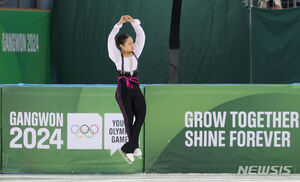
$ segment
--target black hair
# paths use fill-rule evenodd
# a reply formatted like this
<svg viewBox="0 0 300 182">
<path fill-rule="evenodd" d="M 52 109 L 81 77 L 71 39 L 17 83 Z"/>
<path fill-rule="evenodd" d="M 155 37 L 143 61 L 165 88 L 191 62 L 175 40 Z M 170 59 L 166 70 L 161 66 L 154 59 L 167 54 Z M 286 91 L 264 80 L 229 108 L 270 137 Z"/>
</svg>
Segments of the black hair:
<svg viewBox="0 0 300 182">
<path fill-rule="evenodd" d="M 116 39 L 116 41 L 117 45 L 121 45 L 120 44 L 124 45 L 125 42 L 128 37 L 130 37 L 130 35 L 126 34 L 120 34 Z"/>
</svg>

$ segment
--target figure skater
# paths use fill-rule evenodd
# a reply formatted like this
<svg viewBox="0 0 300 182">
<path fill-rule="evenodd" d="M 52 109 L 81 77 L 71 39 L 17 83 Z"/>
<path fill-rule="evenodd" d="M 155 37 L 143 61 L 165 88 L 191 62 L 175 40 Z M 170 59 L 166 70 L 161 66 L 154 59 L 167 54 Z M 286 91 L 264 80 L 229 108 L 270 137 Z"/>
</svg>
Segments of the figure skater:
<svg viewBox="0 0 300 182">
<path fill-rule="evenodd" d="M 134 161 L 134 156 L 142 159 L 142 153 L 139 147 L 139 136 L 141 128 L 144 122 L 146 111 L 146 106 L 145 99 L 140 89 L 139 84 L 139 80 L 137 76 L 139 58 L 142 52 L 144 46 L 145 38 L 145 34 L 142 28 L 138 19 L 134 19 L 128 15 L 124 15 L 114 27 L 109 35 L 108 40 L 108 51 L 110 59 L 114 62 L 118 73 L 118 84 L 116 92 L 116 99 L 118 103 L 124 118 L 125 128 L 129 141 L 123 145 L 119 151 L 127 162 L 130 164 Z M 115 37 L 124 23 L 130 22 L 135 31 L 136 35 L 136 41 L 134 42 L 132 37 L 127 34 L 121 34 L 115 40 Z M 116 44 L 120 47 L 121 51 L 117 48 Z M 135 122 L 133 120 L 135 116 Z"/>
</svg>

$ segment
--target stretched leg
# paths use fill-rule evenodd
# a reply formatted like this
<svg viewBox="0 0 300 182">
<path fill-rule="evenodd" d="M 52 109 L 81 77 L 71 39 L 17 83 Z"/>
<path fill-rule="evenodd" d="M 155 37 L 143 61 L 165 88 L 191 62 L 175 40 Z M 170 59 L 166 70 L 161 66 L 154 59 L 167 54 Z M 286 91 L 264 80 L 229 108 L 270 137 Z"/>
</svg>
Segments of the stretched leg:
<svg viewBox="0 0 300 182">
<path fill-rule="evenodd" d="M 125 88 L 120 84 L 119 83 L 116 94 L 116 99 L 118 103 L 122 113 L 124 120 L 125 128 L 127 135 L 129 139 L 129 142 L 125 143 L 122 147 L 121 150 L 125 153 L 132 153 L 134 149 L 133 148 L 131 142 L 133 126 L 133 115 L 132 102 L 130 96 Z"/>
<path fill-rule="evenodd" d="M 146 106 L 145 99 L 140 89 L 141 88 L 137 88 L 136 93 L 133 104 L 133 112 L 135 116 L 135 121 L 132 129 L 132 133 L 131 140 L 133 144 L 134 149 L 137 148 L 139 148 L 139 137 L 140 131 L 145 119 L 146 111 Z"/>
</svg>

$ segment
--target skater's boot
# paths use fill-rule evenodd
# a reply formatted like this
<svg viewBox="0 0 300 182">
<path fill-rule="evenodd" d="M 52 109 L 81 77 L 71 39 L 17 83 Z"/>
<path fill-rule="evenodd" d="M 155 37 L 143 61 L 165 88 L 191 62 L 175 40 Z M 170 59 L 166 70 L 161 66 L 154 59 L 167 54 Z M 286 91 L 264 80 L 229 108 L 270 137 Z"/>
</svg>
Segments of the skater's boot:
<svg viewBox="0 0 300 182">
<path fill-rule="evenodd" d="M 132 149 L 132 144 L 128 142 L 124 144 L 119 151 L 123 158 L 130 164 L 132 164 L 134 161 L 134 157 L 131 147 Z"/>
<path fill-rule="evenodd" d="M 142 157 L 142 153 L 140 149 L 141 148 L 136 148 L 133 153 L 133 155 L 139 158 L 140 160 Z"/>
<path fill-rule="evenodd" d="M 134 161 L 134 157 L 133 153 L 126 153 L 121 150 L 123 149 L 119 149 L 119 151 L 122 156 L 125 160 L 127 162 L 130 164 L 132 164 Z"/>
</svg>

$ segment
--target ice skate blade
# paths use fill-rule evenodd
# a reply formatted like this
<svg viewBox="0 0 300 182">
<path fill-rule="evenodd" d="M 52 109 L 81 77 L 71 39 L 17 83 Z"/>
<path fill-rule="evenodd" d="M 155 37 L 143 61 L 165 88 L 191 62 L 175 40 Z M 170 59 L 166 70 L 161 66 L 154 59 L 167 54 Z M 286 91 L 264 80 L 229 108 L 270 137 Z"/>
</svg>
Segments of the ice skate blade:
<svg viewBox="0 0 300 182">
<path fill-rule="evenodd" d="M 123 153 L 123 150 L 122 152 L 120 148 L 119 151 L 121 155 L 128 164 L 132 164 L 133 162 L 134 161 L 130 161 L 126 155 L 127 154 Z"/>
</svg>

